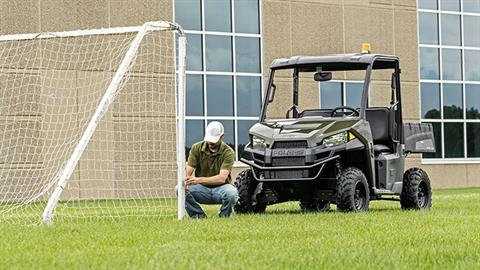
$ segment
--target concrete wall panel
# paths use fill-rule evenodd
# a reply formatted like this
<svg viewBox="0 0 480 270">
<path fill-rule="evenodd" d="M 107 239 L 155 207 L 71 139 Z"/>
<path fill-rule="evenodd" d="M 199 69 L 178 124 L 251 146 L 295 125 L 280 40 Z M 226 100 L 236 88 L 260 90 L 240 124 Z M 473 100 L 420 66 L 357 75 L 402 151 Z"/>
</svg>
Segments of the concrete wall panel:
<svg viewBox="0 0 480 270">
<path fill-rule="evenodd" d="M 262 9 L 263 13 L 263 23 L 262 27 L 263 37 L 263 45 L 264 73 L 268 75 L 270 63 L 275 59 L 289 57 L 292 55 L 292 49 L 291 24 L 290 3 L 286 1 L 276 1 L 264 0 Z"/>
<path fill-rule="evenodd" d="M 0 67 L 2 68 L 2 72 L 5 72 L 9 71 L 14 72 L 13 68 L 14 69 L 23 69 L 17 72 L 38 72 L 35 70 L 41 67 L 40 57 L 39 57 L 41 53 L 39 49 L 39 41 L 23 40 L 21 41 L 5 41 L 0 43 Z"/>
<path fill-rule="evenodd" d="M 33 165 L 22 166 L 9 164 L 0 164 L 0 200 L 2 203 L 9 202 L 21 202 L 31 198 L 35 195 L 40 193 L 46 186 L 42 184 L 43 174 L 43 170 L 41 166 Z"/>
<path fill-rule="evenodd" d="M 423 164 L 419 166 L 423 169 L 426 170 L 432 183 L 432 188 L 441 188 L 462 187 L 466 187 L 468 184 L 468 178 L 466 169 L 467 165 L 465 164 L 445 164 L 431 165 Z"/>
<path fill-rule="evenodd" d="M 77 17 L 77 8 L 76 1 L 49 0 L 40 0 L 41 16 L 41 32 L 52 32 L 59 31 L 78 30 L 79 28 L 79 23 Z"/>
<path fill-rule="evenodd" d="M 300 91 L 299 98 L 299 112 L 300 112 L 306 109 L 316 109 L 320 108 L 319 99 L 319 87 L 318 83 L 312 80 L 312 81 L 305 82 L 301 82 L 299 86 Z"/>
<path fill-rule="evenodd" d="M 342 31 L 343 27 L 342 8 L 338 6 L 327 5 L 308 3 L 303 3 L 292 2 L 291 9 L 292 22 L 291 26 L 292 40 L 292 55 L 321 55 L 339 53 L 343 53 L 343 35 Z"/>
<path fill-rule="evenodd" d="M 394 54 L 393 31 L 393 21 L 392 17 L 393 13 L 393 9 L 355 7 L 347 6 L 345 8 L 345 52 L 359 52 L 361 49 L 361 44 L 367 42 L 371 44 L 372 48 L 372 52 L 384 54 Z"/>
<path fill-rule="evenodd" d="M 0 131 L 2 131 L 2 139 L 0 142 L 0 163 L 38 163 L 42 162 L 42 155 L 43 141 L 41 138 L 41 123 L 40 119 L 34 118 L 6 117 L 0 117 Z"/>
<path fill-rule="evenodd" d="M 134 26 L 141 25 L 147 21 L 172 20 L 173 11 L 172 1 L 156 0 L 109 0 L 110 14 L 110 26 L 114 27 L 121 26 Z"/>
<path fill-rule="evenodd" d="M 385 107 L 389 106 L 391 98 L 391 86 L 389 82 L 375 81 L 371 83 L 370 90 L 370 106 L 375 107 Z"/>
<path fill-rule="evenodd" d="M 40 102 L 39 102 L 41 90 L 40 85 L 40 76 L 38 72 L 27 73 L 23 70 L 13 70 L 0 73 L 0 115 L 15 115 L 19 116 L 32 115 L 41 115 L 42 106 Z"/>
<path fill-rule="evenodd" d="M 133 198 L 137 199 L 142 198 L 154 198 L 175 197 L 175 191 L 174 189 L 177 182 L 176 173 L 176 167 L 174 163 L 167 163 L 157 164 L 153 163 L 151 164 L 137 164 L 125 165 L 121 164 L 115 166 L 116 188 L 116 197 L 128 199 Z"/>
<path fill-rule="evenodd" d="M 175 123 L 172 118 L 169 122 L 165 119 L 145 118 L 136 118 L 130 119 L 117 117 L 116 122 L 114 127 L 115 131 L 115 161 L 122 162 L 172 162 L 176 160 L 175 153 Z"/>
<path fill-rule="evenodd" d="M 173 74 L 169 75 L 143 74 L 145 75 L 135 74 L 136 75 L 131 75 L 128 81 L 121 90 L 114 104 L 114 110 L 115 116 L 158 117 L 175 119 L 175 83 Z"/>
<path fill-rule="evenodd" d="M 277 88 L 274 100 L 273 102 L 269 104 L 266 117 L 268 118 L 281 119 L 285 118 L 286 113 L 292 104 L 293 98 L 292 99 L 293 93 L 292 89 L 293 85 L 291 80 L 284 79 L 280 79 L 276 79 L 276 84 Z"/>
<path fill-rule="evenodd" d="M 394 37 L 395 41 L 395 53 L 400 59 L 400 64 L 402 71 L 401 78 L 402 82 L 418 82 L 418 53 L 417 30 L 417 19 L 416 10 L 407 11 L 403 10 L 395 9 L 394 13 L 395 23 Z"/>
<path fill-rule="evenodd" d="M 38 0 L 24 0 L 20 1 L 0 0 L 0 28 L 1 34 L 35 33 L 40 31 L 40 9 Z"/>
<path fill-rule="evenodd" d="M 419 120 L 419 114 L 420 116 L 419 107 L 419 89 L 417 83 L 402 83 L 402 109 L 404 121 L 415 122 Z"/>
<path fill-rule="evenodd" d="M 467 167 L 467 182 L 466 186 L 471 187 L 480 187 L 480 164 L 468 164 Z"/>
</svg>

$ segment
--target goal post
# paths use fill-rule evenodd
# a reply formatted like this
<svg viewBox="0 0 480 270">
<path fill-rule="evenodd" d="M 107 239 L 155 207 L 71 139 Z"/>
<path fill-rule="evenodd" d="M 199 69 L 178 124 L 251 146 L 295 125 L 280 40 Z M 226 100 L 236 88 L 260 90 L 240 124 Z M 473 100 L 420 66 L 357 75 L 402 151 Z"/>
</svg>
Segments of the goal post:
<svg viewBox="0 0 480 270">
<path fill-rule="evenodd" d="M 182 28 L 173 22 L 146 22 L 143 26 L 36 34 L 0 36 L 0 135 L 2 139 L 0 146 L 0 219 L 19 219 L 25 216 L 41 215 L 41 223 L 51 225 L 55 215 L 77 218 L 82 217 L 147 216 L 171 215 L 174 208 L 180 221 L 184 216 L 183 184 L 185 157 L 185 137 L 184 120 L 186 41 Z M 13 124 L 22 126 L 26 123 L 35 123 L 25 128 L 11 130 Z M 177 197 L 173 192 L 175 183 L 179 187 Z M 43 208 L 43 215 L 36 212 Z"/>
</svg>

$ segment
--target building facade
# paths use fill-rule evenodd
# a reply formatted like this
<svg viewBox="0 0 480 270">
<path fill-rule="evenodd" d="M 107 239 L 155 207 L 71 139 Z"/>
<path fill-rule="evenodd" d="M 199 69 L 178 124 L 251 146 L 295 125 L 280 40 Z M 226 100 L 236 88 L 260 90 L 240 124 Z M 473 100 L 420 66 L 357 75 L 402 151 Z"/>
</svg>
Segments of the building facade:
<svg viewBox="0 0 480 270">
<path fill-rule="evenodd" d="M 299 55 L 319 55 L 358 52 L 362 43 L 370 42 L 374 53 L 399 55 L 402 71 L 403 107 L 404 121 L 434 123 L 438 153 L 431 155 L 410 155 L 407 160 L 407 167 L 421 167 L 427 170 L 434 188 L 480 186 L 480 48 L 480 0 L 94 0 L 63 1 L 57 0 L 30 0 L 14 1 L 0 0 L 0 34 L 64 31 L 82 29 L 139 25 L 146 21 L 162 19 L 176 21 L 184 27 L 187 33 L 188 49 L 186 112 L 187 147 L 203 137 L 203 130 L 208 121 L 221 121 L 226 129 L 226 140 L 240 156 L 242 148 L 248 141 L 248 129 L 258 118 L 262 96 L 262 87 L 268 78 L 269 66 L 273 59 Z M 323 99 L 339 97 L 340 104 L 348 104 L 350 95 L 355 95 L 356 90 L 361 83 L 358 78 L 344 78 L 330 85 L 331 91 L 312 84 L 308 89 L 311 99 L 300 102 L 313 107 L 320 107 Z M 389 87 L 390 81 L 375 77 L 372 84 L 371 103 L 375 104 L 388 98 L 381 90 Z M 237 161 L 234 174 L 246 168 Z"/>
</svg>

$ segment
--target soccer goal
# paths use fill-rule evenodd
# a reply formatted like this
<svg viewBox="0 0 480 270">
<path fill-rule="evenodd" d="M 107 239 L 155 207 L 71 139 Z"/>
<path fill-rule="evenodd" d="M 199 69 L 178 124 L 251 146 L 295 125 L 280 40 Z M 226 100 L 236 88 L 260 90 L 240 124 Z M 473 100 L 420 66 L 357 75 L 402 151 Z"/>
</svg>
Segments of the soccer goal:
<svg viewBox="0 0 480 270">
<path fill-rule="evenodd" d="M 52 224 L 54 220 L 84 218 L 140 217 L 183 216 L 183 188 L 179 189 L 178 200 L 175 191 L 175 184 L 182 184 L 184 168 L 184 93 L 185 71 L 185 36 L 180 26 L 173 22 L 147 22 L 143 26 L 62 32 L 0 36 L 0 221 L 22 221 Z"/>
</svg>

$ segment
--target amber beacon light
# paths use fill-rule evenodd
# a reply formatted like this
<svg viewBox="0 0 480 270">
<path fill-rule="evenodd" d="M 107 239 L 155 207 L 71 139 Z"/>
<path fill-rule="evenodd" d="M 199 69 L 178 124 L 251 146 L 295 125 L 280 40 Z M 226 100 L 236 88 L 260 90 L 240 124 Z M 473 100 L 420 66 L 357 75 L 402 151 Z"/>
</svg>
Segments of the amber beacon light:
<svg viewBox="0 0 480 270">
<path fill-rule="evenodd" d="M 362 53 L 367 54 L 371 52 L 371 44 L 369 43 L 363 43 L 362 46 L 362 51 L 361 51 Z"/>
</svg>

